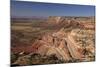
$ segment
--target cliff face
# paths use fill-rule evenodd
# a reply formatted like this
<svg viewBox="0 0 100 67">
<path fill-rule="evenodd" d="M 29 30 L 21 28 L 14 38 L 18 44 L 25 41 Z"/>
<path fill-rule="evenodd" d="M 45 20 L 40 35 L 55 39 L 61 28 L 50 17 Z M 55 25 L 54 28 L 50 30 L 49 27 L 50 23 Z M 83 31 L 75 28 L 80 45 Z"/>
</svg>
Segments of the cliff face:
<svg viewBox="0 0 100 67">
<path fill-rule="evenodd" d="M 51 25 L 56 24 L 56 25 L 59 24 L 67 23 L 68 25 L 70 18 L 66 17 L 62 16 L 64 17 L 58 16 L 50 16 L 49 18 L 48 16 L 47 23 L 48 24 L 53 24 Z"/>
<path fill-rule="evenodd" d="M 71 27 L 76 28 L 76 27 L 89 29 L 87 28 L 91 29 L 89 28 L 93 29 L 96 27 L 94 26 L 95 24 L 94 25 L 95 19 L 96 18 L 90 17 L 69 17 L 61 16 L 63 17 L 59 16 L 61 17 L 57 16 L 59 17 L 55 16 L 50 16 L 49 18 L 48 16 L 47 23 L 46 24 L 50 26 L 55 26 L 61 29 L 63 27 L 68 27 L 66 28 Z"/>
<path fill-rule="evenodd" d="M 61 20 L 62 17 L 56 17 L 50 16 L 47 21 L 49 24 L 58 24 Z"/>
</svg>

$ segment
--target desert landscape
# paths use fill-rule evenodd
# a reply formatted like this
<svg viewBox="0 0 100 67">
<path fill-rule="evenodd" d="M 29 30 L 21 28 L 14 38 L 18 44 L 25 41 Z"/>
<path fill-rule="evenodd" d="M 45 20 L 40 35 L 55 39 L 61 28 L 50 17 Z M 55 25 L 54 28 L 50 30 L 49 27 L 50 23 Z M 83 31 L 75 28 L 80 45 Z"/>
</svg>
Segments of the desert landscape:
<svg viewBox="0 0 100 67">
<path fill-rule="evenodd" d="M 84 17 L 82 16 L 56 16 L 40 17 L 34 16 L 32 17 L 15 17 L 11 18 L 11 64 L 12 66 L 21 65 L 32 65 L 49 64 L 67 63 L 80 62 L 84 62 L 95 61 L 95 16 Z"/>
</svg>

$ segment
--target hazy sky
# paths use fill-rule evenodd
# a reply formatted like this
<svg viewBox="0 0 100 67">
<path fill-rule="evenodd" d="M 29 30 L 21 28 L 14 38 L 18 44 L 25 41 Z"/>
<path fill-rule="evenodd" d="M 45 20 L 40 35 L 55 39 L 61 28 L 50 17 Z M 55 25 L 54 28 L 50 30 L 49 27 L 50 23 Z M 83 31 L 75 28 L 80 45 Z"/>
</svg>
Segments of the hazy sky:
<svg viewBox="0 0 100 67">
<path fill-rule="evenodd" d="M 54 4 L 46 3 L 32 2 L 28 2 L 16 1 L 12 1 L 11 4 L 11 16 L 25 16 L 29 17 L 34 16 L 94 16 L 95 14 L 95 6 L 83 5 L 85 6 L 81 5 L 74 5 L 70 4 L 72 5 L 66 4 Z"/>
</svg>

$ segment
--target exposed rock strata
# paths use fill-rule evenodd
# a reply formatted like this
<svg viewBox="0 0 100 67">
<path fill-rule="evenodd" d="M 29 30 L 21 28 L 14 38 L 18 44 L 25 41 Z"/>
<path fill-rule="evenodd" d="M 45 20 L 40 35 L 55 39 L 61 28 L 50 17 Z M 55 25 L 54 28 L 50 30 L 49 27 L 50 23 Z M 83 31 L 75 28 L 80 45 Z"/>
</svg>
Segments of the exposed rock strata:
<svg viewBox="0 0 100 67">
<path fill-rule="evenodd" d="M 67 60 L 68 61 L 72 59 L 80 59 L 81 60 L 83 56 L 82 55 L 80 51 L 77 50 L 82 49 L 80 47 L 76 45 L 76 44 L 70 35 L 67 34 L 63 31 L 64 32 L 60 31 L 59 32 L 51 34 L 44 35 L 41 40 L 37 40 L 33 45 L 33 49 L 34 48 L 36 47 L 37 48 L 37 50 L 36 52 L 42 55 L 50 55 L 55 54 L 58 58 L 66 61 Z M 39 47 L 37 47 L 36 46 L 37 46 Z"/>
</svg>

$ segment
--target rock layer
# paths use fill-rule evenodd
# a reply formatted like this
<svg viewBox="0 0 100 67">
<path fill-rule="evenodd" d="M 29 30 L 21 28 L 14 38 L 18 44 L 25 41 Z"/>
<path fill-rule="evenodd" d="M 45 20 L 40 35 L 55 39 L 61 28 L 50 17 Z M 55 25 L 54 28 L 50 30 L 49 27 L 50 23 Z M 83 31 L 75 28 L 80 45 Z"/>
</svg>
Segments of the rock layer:
<svg viewBox="0 0 100 67">
<path fill-rule="evenodd" d="M 37 40 L 33 45 L 33 48 L 37 46 L 38 46 L 36 52 L 42 55 L 50 55 L 54 54 L 60 59 L 67 61 L 71 60 L 72 58 L 77 59 L 82 59 L 82 54 L 77 50 L 81 48 L 75 45 L 77 44 L 72 40 L 72 39 L 70 35 L 66 35 L 66 33 L 61 31 L 59 31 L 59 32 L 51 34 L 44 35 L 41 40 Z"/>
</svg>

